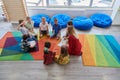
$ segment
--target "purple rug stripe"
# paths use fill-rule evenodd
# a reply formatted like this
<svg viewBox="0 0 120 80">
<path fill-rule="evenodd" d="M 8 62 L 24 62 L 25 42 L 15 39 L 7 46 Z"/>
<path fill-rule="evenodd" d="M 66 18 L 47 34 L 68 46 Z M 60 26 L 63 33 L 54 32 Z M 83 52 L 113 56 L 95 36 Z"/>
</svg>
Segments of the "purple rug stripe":
<svg viewBox="0 0 120 80">
<path fill-rule="evenodd" d="M 4 48 L 12 46 L 17 44 L 17 42 L 15 38 L 13 37 L 8 37 L 5 42 Z"/>
</svg>

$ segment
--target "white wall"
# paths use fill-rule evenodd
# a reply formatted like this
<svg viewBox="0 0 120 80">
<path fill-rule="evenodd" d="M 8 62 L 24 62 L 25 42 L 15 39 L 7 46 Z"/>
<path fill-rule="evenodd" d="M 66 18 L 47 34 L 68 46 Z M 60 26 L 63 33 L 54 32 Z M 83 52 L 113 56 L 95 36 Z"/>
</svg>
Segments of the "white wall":
<svg viewBox="0 0 120 80">
<path fill-rule="evenodd" d="M 72 18 L 78 16 L 87 16 L 88 17 L 93 14 L 98 12 L 103 13 L 107 13 L 105 14 L 111 15 L 112 13 L 112 9 L 110 8 L 104 8 L 106 9 L 100 8 L 81 8 L 83 9 L 75 8 L 60 8 L 62 9 L 56 8 L 41 8 L 43 9 L 40 8 L 28 7 L 28 10 L 29 16 L 32 16 L 36 14 L 43 13 L 44 13 L 50 16 L 51 17 L 56 14 L 59 13 L 64 13 L 70 15 Z"/>
<path fill-rule="evenodd" d="M 113 25 L 120 25 L 120 7 L 116 14 L 113 21 Z"/>
<path fill-rule="evenodd" d="M 114 21 L 114 19 L 116 14 L 120 6 L 120 0 L 116 0 L 113 6 L 113 11 L 111 17 Z"/>
<path fill-rule="evenodd" d="M 112 25 L 120 25 L 120 8 L 119 10 L 120 6 L 120 0 L 116 0 L 116 1 L 113 6 L 113 11 L 111 17 L 113 21 Z"/>
</svg>

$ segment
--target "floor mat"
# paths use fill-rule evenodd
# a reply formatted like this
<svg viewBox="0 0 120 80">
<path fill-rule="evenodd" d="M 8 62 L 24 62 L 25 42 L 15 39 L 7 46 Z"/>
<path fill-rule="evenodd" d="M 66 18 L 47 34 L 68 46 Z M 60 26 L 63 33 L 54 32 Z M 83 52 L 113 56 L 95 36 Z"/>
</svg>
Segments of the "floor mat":
<svg viewBox="0 0 120 80">
<path fill-rule="evenodd" d="M 82 53 L 83 51 L 82 60 L 84 65 L 89 66 L 97 66 L 112 67 L 120 67 L 120 44 L 117 42 L 120 40 L 115 40 L 117 39 L 115 38 L 120 36 L 105 35 L 86 35 L 80 34 L 79 37 L 80 41 L 82 44 Z"/>
<path fill-rule="evenodd" d="M 58 49 L 60 49 L 57 45 L 59 42 L 59 40 L 53 39 L 47 38 L 49 37 L 44 37 L 38 40 L 36 49 L 34 51 L 26 53 L 22 51 L 20 46 L 21 38 L 22 34 L 19 32 L 8 32 L 0 41 L 1 45 L 0 43 L 0 61 L 9 60 L 41 60 L 43 59 L 43 55 L 44 43 L 47 41 L 51 42 L 51 46 L 50 50 L 58 50 L 58 51 L 57 54 L 60 54 L 58 53 L 60 50 Z"/>
</svg>

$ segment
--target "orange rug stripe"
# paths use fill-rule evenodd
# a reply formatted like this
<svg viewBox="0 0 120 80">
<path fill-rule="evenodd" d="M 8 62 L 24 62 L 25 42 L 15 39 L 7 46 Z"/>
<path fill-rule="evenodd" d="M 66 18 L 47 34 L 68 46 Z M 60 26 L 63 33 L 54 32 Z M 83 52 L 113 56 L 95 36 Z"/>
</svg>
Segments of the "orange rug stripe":
<svg viewBox="0 0 120 80">
<path fill-rule="evenodd" d="M 83 34 L 79 34 L 78 37 L 79 35 L 79 40 L 82 46 L 82 51 L 83 51 L 84 39 L 85 35 Z"/>
<path fill-rule="evenodd" d="M 83 51 L 82 57 L 85 57 L 83 58 L 82 58 L 84 65 L 93 66 L 95 66 L 95 63 L 93 57 L 91 53 L 90 47 L 87 39 L 87 36 L 84 36 L 84 40 Z M 86 61 L 87 59 L 87 63 Z"/>
<path fill-rule="evenodd" d="M 60 47 L 56 45 L 61 41 L 55 39 L 51 39 L 46 37 L 43 38 L 42 38 L 38 41 L 39 51 L 35 52 L 32 52 L 31 54 L 35 60 L 42 60 L 43 59 L 44 51 L 43 53 L 44 49 L 44 43 L 47 41 L 51 42 L 51 46 L 50 49 L 51 51 L 55 51 L 58 56 L 60 52 Z"/>
<path fill-rule="evenodd" d="M 0 48 L 3 48 L 6 40 L 8 37 L 13 37 L 12 33 L 11 32 L 7 32 L 1 40 L 0 38 Z"/>
</svg>

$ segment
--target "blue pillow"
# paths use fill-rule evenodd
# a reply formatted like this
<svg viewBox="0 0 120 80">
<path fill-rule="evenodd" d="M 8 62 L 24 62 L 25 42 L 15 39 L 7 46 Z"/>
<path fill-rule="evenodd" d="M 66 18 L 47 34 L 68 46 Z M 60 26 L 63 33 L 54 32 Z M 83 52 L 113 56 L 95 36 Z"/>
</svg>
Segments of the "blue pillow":
<svg viewBox="0 0 120 80">
<path fill-rule="evenodd" d="M 100 13 L 96 13 L 94 14 L 90 17 L 92 20 L 94 24 L 94 26 L 101 27 L 102 28 L 106 28 L 110 26 L 111 26 L 112 22 L 112 20 L 110 16 L 106 14 Z"/>
<path fill-rule="evenodd" d="M 80 16 L 73 18 L 73 21 L 72 21 L 75 28 L 79 30 L 90 30 L 93 26 L 93 21 L 91 19 L 84 16 Z"/>
</svg>

